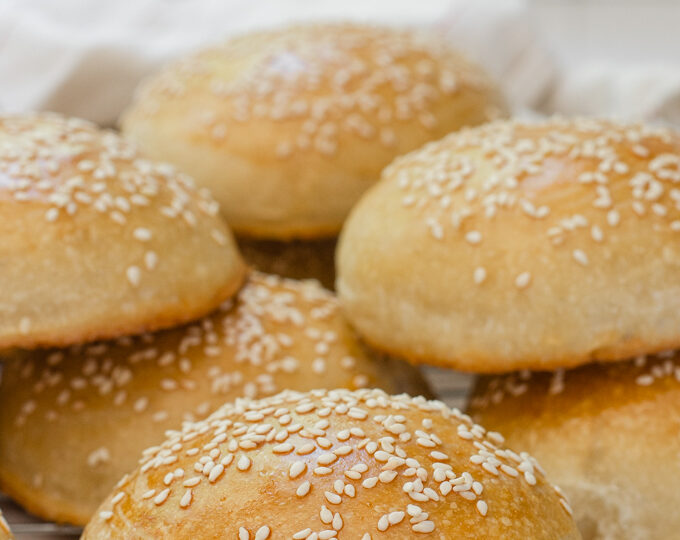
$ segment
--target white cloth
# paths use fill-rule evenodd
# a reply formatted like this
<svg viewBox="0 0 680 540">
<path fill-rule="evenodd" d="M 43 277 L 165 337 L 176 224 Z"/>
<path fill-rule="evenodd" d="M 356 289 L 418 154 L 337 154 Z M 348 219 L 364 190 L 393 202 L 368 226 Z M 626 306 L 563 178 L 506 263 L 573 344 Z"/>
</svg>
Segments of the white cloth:
<svg viewBox="0 0 680 540">
<path fill-rule="evenodd" d="M 133 90 L 142 77 L 177 55 L 205 44 L 219 41 L 230 35 L 260 27 L 269 27 L 295 21 L 316 20 L 339 20 L 382 21 L 393 24 L 425 24 L 445 10 L 448 0 L 401 0 L 399 9 L 393 9 L 399 1 L 330 0 L 0 0 L 0 93 L 0 111 L 52 110 L 86 118 L 107 125 L 114 123 L 120 112 L 130 100 Z"/>
<path fill-rule="evenodd" d="M 556 80 L 558 68 L 556 58 L 546 48 L 541 35 L 531 16 L 530 4 L 524 0 L 453 0 L 447 13 L 438 26 L 449 42 L 485 68 L 493 78 L 501 83 L 504 91 L 510 102 L 516 109 L 533 109 L 543 101 Z"/>
<path fill-rule="evenodd" d="M 141 78 L 178 54 L 247 30 L 306 20 L 354 20 L 403 25 L 428 25 L 483 66 L 500 82 L 516 109 L 574 114 L 602 114 L 626 118 L 663 120 L 680 124 L 680 59 L 674 51 L 680 50 L 680 33 L 667 31 L 671 19 L 680 20 L 680 3 L 648 0 L 632 10 L 626 5 L 634 0 L 575 2 L 551 2 L 536 0 L 73 0 L 0 0 L 0 111 L 52 110 L 86 118 L 104 125 L 113 125 Z M 615 11 L 616 25 L 606 26 L 610 11 Z M 609 28 L 611 34 L 600 33 L 600 26 Z M 589 27 L 591 40 L 582 38 Z M 654 39 L 662 32 L 664 40 Z"/>
</svg>

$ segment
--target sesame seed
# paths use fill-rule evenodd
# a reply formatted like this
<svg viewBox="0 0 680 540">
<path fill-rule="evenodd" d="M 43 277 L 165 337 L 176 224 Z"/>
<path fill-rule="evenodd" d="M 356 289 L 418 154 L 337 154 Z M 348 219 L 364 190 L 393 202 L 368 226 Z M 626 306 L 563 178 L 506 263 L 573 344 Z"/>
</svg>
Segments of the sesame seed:
<svg viewBox="0 0 680 540">
<path fill-rule="evenodd" d="M 531 274 L 528 272 L 522 272 L 516 277 L 515 281 L 515 285 L 518 289 L 522 289 L 526 288 L 529 284 L 531 280 Z"/>
<path fill-rule="evenodd" d="M 311 488 L 311 485 L 309 481 L 305 481 L 297 488 L 296 493 L 298 497 L 303 497 L 308 494 Z"/>
<path fill-rule="evenodd" d="M 26 335 L 30 332 L 32 324 L 30 318 L 26 317 L 22 317 L 19 322 L 19 331 L 22 335 Z"/>
<path fill-rule="evenodd" d="M 160 505 L 164 503 L 167 499 L 170 493 L 170 489 L 166 488 L 156 495 L 153 501 L 155 505 L 159 506 Z"/>
<path fill-rule="evenodd" d="M 651 375 L 647 374 L 643 374 L 643 375 L 638 376 L 635 381 L 637 385 L 644 386 L 649 386 L 654 383 L 654 377 Z"/>
<path fill-rule="evenodd" d="M 45 216 L 46 220 L 49 222 L 53 222 L 57 220 L 59 216 L 59 209 L 53 207 L 46 211 Z"/>
<path fill-rule="evenodd" d="M 302 474 L 306 469 L 306 464 L 301 461 L 297 461 L 292 463 L 289 470 L 289 477 L 292 479 L 296 478 Z"/>
<path fill-rule="evenodd" d="M 591 235 L 592 239 L 596 242 L 602 242 L 604 239 L 604 235 L 601 228 L 595 225 L 594 224 L 591 228 Z"/>
<path fill-rule="evenodd" d="M 191 489 L 187 489 L 182 497 L 180 501 L 180 507 L 183 508 L 188 508 L 192 502 L 193 494 Z"/>
<path fill-rule="evenodd" d="M 610 210 L 607 214 L 607 220 L 608 224 L 612 227 L 614 227 L 618 225 L 620 221 L 620 215 L 618 211 L 614 210 Z"/>
<path fill-rule="evenodd" d="M 141 271 L 139 267 L 135 266 L 129 266 L 126 271 L 127 278 L 130 284 L 134 287 L 139 286 L 141 279 Z"/>
<path fill-rule="evenodd" d="M 474 270 L 473 279 L 475 284 L 481 284 L 485 281 L 487 276 L 487 272 L 485 268 L 483 267 L 478 267 Z"/>
<path fill-rule="evenodd" d="M 434 531 L 435 527 L 435 523 L 429 520 L 425 520 L 415 524 L 411 527 L 413 531 L 419 533 L 429 533 Z"/>
<path fill-rule="evenodd" d="M 263 526 L 257 530 L 255 537 L 255 540 L 265 540 L 270 537 L 271 532 L 270 528 L 267 526 Z"/>
<path fill-rule="evenodd" d="M 133 232 L 133 237 L 137 240 L 144 242 L 149 242 L 152 238 L 152 232 L 148 228 L 138 227 Z"/>
<path fill-rule="evenodd" d="M 574 260 L 578 263 L 583 266 L 587 266 L 589 264 L 589 260 L 588 257 L 585 252 L 579 249 L 576 249 L 572 251 L 572 256 Z"/>
<path fill-rule="evenodd" d="M 467 242 L 473 245 L 476 245 L 482 242 L 482 234 L 478 231 L 471 231 L 467 233 L 466 232 L 465 238 Z"/>
<path fill-rule="evenodd" d="M 327 491 L 323 494 L 328 502 L 335 505 L 340 504 L 342 501 L 341 497 L 335 493 Z"/>
</svg>

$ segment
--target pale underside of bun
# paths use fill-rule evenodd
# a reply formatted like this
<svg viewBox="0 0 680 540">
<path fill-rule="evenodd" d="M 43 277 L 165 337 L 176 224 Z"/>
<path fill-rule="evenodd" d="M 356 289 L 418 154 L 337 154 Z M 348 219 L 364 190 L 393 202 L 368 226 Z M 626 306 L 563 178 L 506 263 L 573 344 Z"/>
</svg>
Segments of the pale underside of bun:
<svg viewBox="0 0 680 540">
<path fill-rule="evenodd" d="M 145 82 L 121 122 L 123 132 L 154 157 L 171 161 L 213 192 L 233 230 L 239 235 L 265 239 L 320 238 L 336 235 L 350 209 L 363 192 L 377 180 L 383 167 L 397 156 L 466 125 L 476 125 L 505 113 L 505 106 L 497 88 L 480 69 L 449 49 L 442 41 L 410 31 L 349 24 L 310 24 L 245 35 L 179 60 Z"/>
<path fill-rule="evenodd" d="M 210 312 L 239 288 L 246 270 L 230 232 L 218 212 L 218 204 L 203 190 L 196 189 L 191 179 L 175 171 L 172 166 L 147 160 L 134 147 L 112 132 L 103 131 L 84 121 L 47 114 L 0 117 L 0 296 L 0 348 L 64 345 L 146 331 L 182 323 Z"/>
<path fill-rule="evenodd" d="M 470 399 L 468 410 L 473 417 L 491 429 L 502 430 L 510 446 L 533 454 L 544 466 L 548 478 L 564 490 L 574 510 L 574 516 L 585 540 L 671 540 L 680 538 L 680 518 L 678 514 L 680 474 L 678 432 L 680 424 L 680 363 L 675 352 L 654 357 L 640 357 L 634 361 L 590 365 L 572 370 L 543 373 L 522 372 L 504 376 L 481 378 Z"/>
<path fill-rule="evenodd" d="M 462 130 L 395 161 L 384 173 L 382 179 L 355 207 L 343 230 L 338 249 L 338 293 L 351 324 L 375 347 L 412 360 L 480 372 L 499 372 L 525 368 L 546 369 L 578 365 L 593 360 L 615 360 L 680 346 L 680 243 L 680 188 L 680 140 L 674 131 L 591 119 L 552 119 L 535 123 L 497 122 L 478 128 Z"/>
<path fill-rule="evenodd" d="M 44 518 L 83 525 L 120 478 L 134 467 L 145 448 L 162 442 L 166 430 L 179 426 L 183 420 L 200 420 L 227 401 L 246 396 L 251 398 L 264 397 L 285 389 L 308 390 L 324 387 L 350 388 L 379 387 L 393 393 L 430 394 L 418 371 L 402 362 L 371 358 L 341 317 L 336 298 L 314 282 L 292 281 L 254 272 L 236 297 L 210 316 L 183 327 L 152 334 L 60 350 L 19 353 L 8 359 L 0 386 L 0 487 L 31 511 Z"/>
<path fill-rule="evenodd" d="M 185 424 L 182 431 L 170 432 L 163 445 L 148 450 L 138 469 L 120 482 L 85 530 L 84 538 L 195 538 L 230 537 L 242 539 L 306 538 L 370 539 L 391 538 L 436 538 L 579 539 L 565 500 L 544 478 L 537 463 L 527 454 L 518 455 L 504 447 L 501 435 L 489 432 L 441 403 L 403 395 L 391 397 L 379 390 L 339 391 L 286 392 L 258 402 L 245 400 L 223 407 L 203 423 Z"/>
</svg>

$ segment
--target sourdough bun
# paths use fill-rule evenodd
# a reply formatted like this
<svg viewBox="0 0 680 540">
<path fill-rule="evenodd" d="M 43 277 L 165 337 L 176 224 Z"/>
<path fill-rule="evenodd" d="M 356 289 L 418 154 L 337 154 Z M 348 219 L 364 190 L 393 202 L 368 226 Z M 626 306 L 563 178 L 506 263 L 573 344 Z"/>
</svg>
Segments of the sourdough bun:
<svg viewBox="0 0 680 540">
<path fill-rule="evenodd" d="M 253 538 L 260 540 L 279 538 L 328 538 L 349 539 L 410 538 L 525 539 L 529 538 L 580 539 L 563 496 L 545 480 L 536 462 L 526 454 L 518 455 L 504 448 L 499 434 L 488 433 L 442 403 L 403 395 L 391 397 L 379 390 L 317 391 L 304 394 L 287 392 L 259 401 L 242 400 L 223 407 L 202 423 L 185 424 L 181 431 L 169 432 L 164 444 L 147 450 L 139 468 L 120 482 L 85 530 L 84 539 L 136 538 L 140 539 Z"/>
<path fill-rule="evenodd" d="M 152 157 L 171 161 L 213 192 L 236 235 L 272 239 L 335 237 L 349 211 L 364 190 L 376 181 L 382 168 L 395 157 L 465 125 L 477 125 L 505 111 L 498 92 L 481 70 L 450 50 L 443 42 L 407 31 L 350 24 L 319 24 L 297 26 L 245 35 L 179 60 L 145 82 L 121 121 L 122 131 Z"/>
<path fill-rule="evenodd" d="M 338 292 L 349 320 L 371 345 L 412 360 L 479 372 L 509 371 L 522 368 L 547 369 L 578 365 L 594 359 L 613 360 L 680 345 L 680 193 L 680 136 L 668 130 L 589 119 L 553 119 L 533 124 L 498 122 L 450 135 L 396 161 L 385 170 L 381 181 L 361 200 L 346 223 L 338 246 Z"/>
<path fill-rule="evenodd" d="M 204 190 L 196 191 L 191 180 L 168 165 L 147 161 L 128 143 L 112 132 L 102 131 L 87 122 L 48 114 L 20 116 L 0 116 L 0 316 L 0 348 L 71 344 L 106 337 L 115 337 L 185 322 L 208 313 L 237 290 L 246 272 L 231 234 L 217 212 L 217 205 Z"/>
<path fill-rule="evenodd" d="M 545 468 L 547 476 L 563 488 L 574 508 L 574 515 L 585 540 L 667 540 L 680 538 L 680 515 L 677 510 L 680 503 L 680 463 L 678 459 L 680 452 L 680 362 L 676 352 L 655 357 L 620 363 L 594 364 L 573 370 L 550 373 L 521 373 L 498 377 L 484 377 L 478 382 L 470 401 L 469 412 L 491 429 L 502 429 L 511 447 L 533 453 Z"/>
<path fill-rule="evenodd" d="M 427 387 L 417 371 L 402 362 L 370 359 L 342 318 L 335 297 L 313 282 L 297 282 L 254 273 L 235 299 L 210 316 L 182 328 L 71 349 L 16 354 L 17 358 L 7 364 L 0 386 L 0 487 L 32 512 L 47 519 L 84 525 L 102 500 L 124 474 L 134 468 L 144 448 L 163 442 L 165 430 L 176 427 L 183 421 L 204 418 L 225 402 L 242 396 L 263 397 L 286 389 L 307 390 L 329 386 L 354 389 L 372 385 L 394 392 L 428 393 Z"/>
<path fill-rule="evenodd" d="M 0 540 L 12 540 L 13 538 L 8 524 L 4 518 L 0 510 Z"/>
</svg>

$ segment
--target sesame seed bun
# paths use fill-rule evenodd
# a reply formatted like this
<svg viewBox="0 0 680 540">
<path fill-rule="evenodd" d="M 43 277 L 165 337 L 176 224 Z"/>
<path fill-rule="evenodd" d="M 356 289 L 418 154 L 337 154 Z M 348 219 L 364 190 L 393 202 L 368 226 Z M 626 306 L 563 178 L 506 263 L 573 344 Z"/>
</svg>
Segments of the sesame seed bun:
<svg viewBox="0 0 680 540">
<path fill-rule="evenodd" d="M 566 120 L 555 118 L 533 124 L 498 122 L 451 135 L 397 160 L 384 171 L 383 178 L 359 203 L 347 222 L 338 246 L 338 292 L 349 320 L 369 343 L 376 347 L 412 360 L 480 372 L 499 372 L 525 368 L 546 369 L 573 366 L 593 360 L 616 360 L 680 345 L 680 195 L 680 136 L 668 130 L 589 119 Z"/>
<path fill-rule="evenodd" d="M 11 540 L 14 538 L 9 528 L 9 526 L 3 516 L 0 510 L 0 540 Z"/>
<path fill-rule="evenodd" d="M 502 429 L 511 447 L 532 453 L 544 467 L 549 478 L 563 488 L 573 506 L 574 515 L 585 540 L 630 540 L 675 539 L 679 537 L 680 473 L 680 441 L 678 437 L 680 426 L 680 362 L 677 352 L 619 363 L 594 364 L 566 371 L 535 373 L 524 372 L 498 377 L 485 376 L 477 383 L 468 408 L 473 417 L 493 429 Z"/>
<path fill-rule="evenodd" d="M 335 238 L 329 239 L 295 240 L 284 242 L 258 239 L 238 238 L 238 244 L 241 252 L 250 265 L 264 272 L 296 279 L 317 279 L 326 288 L 333 289 L 335 284 L 335 251 L 337 242 Z"/>
<path fill-rule="evenodd" d="M 349 211 L 364 190 L 376 181 L 382 168 L 395 157 L 465 125 L 477 125 L 505 111 L 497 90 L 478 67 L 469 63 L 439 41 L 407 31 L 348 24 L 324 24 L 299 26 L 249 34 L 183 58 L 146 81 L 120 122 L 124 133 L 153 157 L 171 161 L 213 192 L 236 235 L 272 239 L 335 237 Z"/>
<path fill-rule="evenodd" d="M 183 420 L 202 419 L 226 402 L 245 395 L 252 398 L 268 396 L 286 388 L 306 390 L 328 386 L 355 389 L 372 385 L 394 392 L 430 393 L 416 369 L 398 361 L 371 360 L 341 317 L 335 297 L 313 282 L 298 282 L 254 273 L 235 299 L 201 321 L 179 328 L 143 336 L 63 350 L 19 353 L 5 367 L 0 387 L 0 487 L 31 511 L 44 518 L 84 525 L 102 500 L 124 474 L 134 468 L 144 448 L 163 442 L 165 430 L 179 426 Z"/>
<path fill-rule="evenodd" d="M 360 539 L 409 538 L 525 539 L 529 538 L 580 539 L 569 512 L 569 506 L 557 490 L 545 480 L 536 462 L 526 454 L 518 455 L 502 446 L 502 436 L 487 432 L 442 403 L 403 395 L 391 397 L 379 390 L 287 392 L 259 401 L 244 400 L 221 408 L 203 423 L 185 424 L 181 431 L 170 432 L 162 446 L 147 450 L 139 468 L 120 482 L 85 530 L 83 539 L 139 538 L 152 539 L 237 538 L 241 539 L 316 538 Z"/>
<path fill-rule="evenodd" d="M 148 161 L 113 132 L 102 131 L 87 122 L 46 114 L 22 116 L 0 116 L 0 293 L 0 348 L 63 345 L 155 329 L 190 320 L 210 312 L 238 289 L 246 271 L 231 234 L 217 212 L 217 204 L 203 190 L 197 191 L 188 177 L 175 172 L 171 166 Z"/>
</svg>

